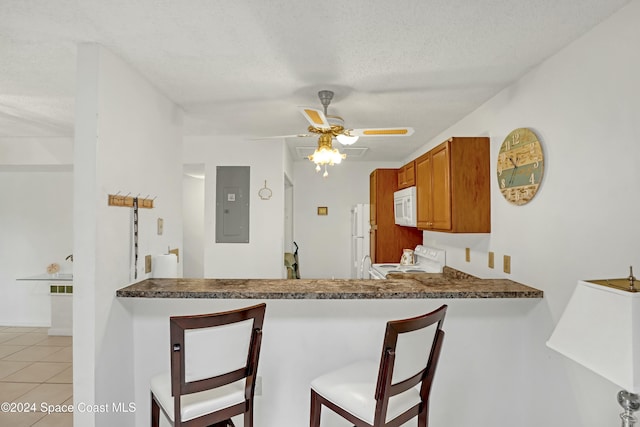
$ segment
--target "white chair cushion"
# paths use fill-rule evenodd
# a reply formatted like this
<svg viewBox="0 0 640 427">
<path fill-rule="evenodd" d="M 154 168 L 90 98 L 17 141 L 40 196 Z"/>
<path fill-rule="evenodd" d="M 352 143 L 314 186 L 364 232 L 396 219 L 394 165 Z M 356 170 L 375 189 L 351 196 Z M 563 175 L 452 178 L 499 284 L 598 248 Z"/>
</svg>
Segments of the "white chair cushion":
<svg viewBox="0 0 640 427">
<path fill-rule="evenodd" d="M 369 360 L 357 362 L 321 376 L 311 381 L 311 388 L 321 396 L 355 416 L 370 424 L 373 424 L 376 404 L 375 393 L 379 367 L 379 363 Z M 419 388 L 415 387 L 389 399 L 386 421 L 391 420 L 420 402 Z"/>
<path fill-rule="evenodd" d="M 209 413 L 229 407 L 245 401 L 244 394 L 244 379 L 233 383 L 214 389 L 182 396 L 181 401 L 181 416 L 183 421 L 187 421 Z M 171 393 L 171 378 L 169 373 L 164 373 L 154 376 L 151 380 L 151 390 L 160 404 L 166 412 L 172 423 L 174 420 L 174 399 Z"/>
</svg>

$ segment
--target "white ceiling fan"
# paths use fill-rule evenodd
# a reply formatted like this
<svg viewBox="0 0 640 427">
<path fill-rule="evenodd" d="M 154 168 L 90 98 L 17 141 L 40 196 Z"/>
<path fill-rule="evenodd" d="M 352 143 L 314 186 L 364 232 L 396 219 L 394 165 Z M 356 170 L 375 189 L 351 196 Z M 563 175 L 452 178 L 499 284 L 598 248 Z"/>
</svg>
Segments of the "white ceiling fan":
<svg viewBox="0 0 640 427">
<path fill-rule="evenodd" d="M 317 93 L 324 110 L 311 107 L 299 107 L 299 111 L 309 121 L 308 134 L 301 134 L 282 136 L 280 138 L 297 137 L 307 137 L 319 134 L 318 147 L 308 158 L 316 164 L 316 170 L 320 171 L 322 165 L 326 166 L 323 177 L 328 175 L 326 165 L 333 165 L 341 162 L 347 156 L 332 147 L 332 141 L 335 137 L 342 145 L 352 145 L 361 137 L 384 137 L 409 136 L 414 133 L 414 129 L 410 127 L 345 129 L 343 117 L 328 114 L 327 109 L 334 95 L 334 91 L 322 90 Z"/>
<path fill-rule="evenodd" d="M 401 136 L 411 136 L 414 132 L 413 128 L 407 127 L 348 129 L 344 127 L 344 120 L 340 116 L 327 115 L 327 109 L 335 93 L 328 90 L 322 90 L 318 92 L 318 96 L 323 106 L 323 110 L 311 107 L 300 107 L 300 111 L 310 124 L 308 131 L 317 134 L 329 134 L 336 138 L 341 144 L 348 145 L 355 143 L 359 137 L 378 137 Z"/>
</svg>

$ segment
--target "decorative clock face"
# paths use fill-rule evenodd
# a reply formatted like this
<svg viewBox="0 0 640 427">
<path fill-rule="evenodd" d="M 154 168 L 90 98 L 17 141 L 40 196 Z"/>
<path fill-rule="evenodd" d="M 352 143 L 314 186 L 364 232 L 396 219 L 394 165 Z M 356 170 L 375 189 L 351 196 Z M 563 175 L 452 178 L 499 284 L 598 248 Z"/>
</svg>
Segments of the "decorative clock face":
<svg viewBox="0 0 640 427">
<path fill-rule="evenodd" d="M 528 128 L 518 128 L 509 133 L 502 144 L 499 152 L 497 164 L 497 177 L 500 190 L 504 198 L 511 203 L 517 205 L 523 205 L 529 202 L 537 193 L 543 176 L 544 166 L 544 157 L 541 145 L 536 134 Z"/>
</svg>

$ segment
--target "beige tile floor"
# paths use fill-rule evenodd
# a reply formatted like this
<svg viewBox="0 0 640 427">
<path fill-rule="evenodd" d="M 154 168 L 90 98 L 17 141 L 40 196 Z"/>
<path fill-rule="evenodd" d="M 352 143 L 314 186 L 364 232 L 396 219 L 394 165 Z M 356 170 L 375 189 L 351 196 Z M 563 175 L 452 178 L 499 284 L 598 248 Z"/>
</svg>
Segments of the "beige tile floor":
<svg viewBox="0 0 640 427">
<path fill-rule="evenodd" d="M 0 426 L 23 427 L 69 427 L 73 425 L 72 413 L 59 412 L 60 405 L 70 406 L 72 402 L 72 337 L 47 336 L 47 328 L 13 327 L 0 326 L 0 402 L 3 406 L 0 412 Z M 27 405 L 29 412 L 6 412 L 7 401 L 10 409 L 18 410 Z M 50 414 L 42 410 L 49 407 L 55 408 Z"/>
</svg>

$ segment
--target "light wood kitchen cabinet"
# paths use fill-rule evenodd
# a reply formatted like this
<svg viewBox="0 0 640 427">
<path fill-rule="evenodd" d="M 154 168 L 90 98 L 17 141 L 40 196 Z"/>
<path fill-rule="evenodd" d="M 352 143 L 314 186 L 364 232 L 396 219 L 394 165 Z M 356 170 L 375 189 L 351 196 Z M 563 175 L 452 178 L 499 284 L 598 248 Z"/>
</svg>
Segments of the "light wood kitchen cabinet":
<svg viewBox="0 0 640 427">
<path fill-rule="evenodd" d="M 490 207 L 490 156 L 489 137 L 454 137 L 444 142 L 415 160 L 417 204 L 417 228 L 426 230 L 467 233 L 489 233 L 491 228 Z"/>
<path fill-rule="evenodd" d="M 406 248 L 414 249 L 416 245 L 422 244 L 422 232 L 416 228 L 395 225 L 393 193 L 398 190 L 397 169 L 375 169 L 370 176 L 370 254 L 372 263 L 398 263 L 402 254 L 402 250 Z"/>
<path fill-rule="evenodd" d="M 397 173 L 398 181 L 398 189 L 402 189 L 410 187 L 415 185 L 415 163 L 416 162 L 412 161 L 398 169 L 398 175 Z"/>
</svg>

